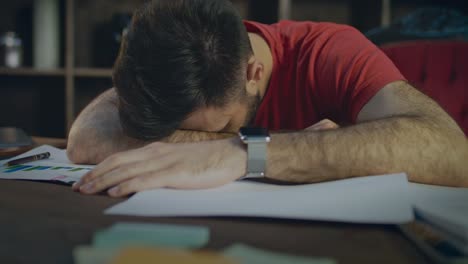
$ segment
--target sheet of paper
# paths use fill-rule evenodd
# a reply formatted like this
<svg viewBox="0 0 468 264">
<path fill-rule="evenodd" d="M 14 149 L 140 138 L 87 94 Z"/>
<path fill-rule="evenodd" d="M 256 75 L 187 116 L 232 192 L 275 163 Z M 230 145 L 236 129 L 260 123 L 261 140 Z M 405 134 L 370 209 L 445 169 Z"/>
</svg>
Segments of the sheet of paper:
<svg viewBox="0 0 468 264">
<path fill-rule="evenodd" d="M 126 246 L 152 246 L 178 248 L 200 248 L 207 244 L 209 240 L 209 231 L 208 227 L 198 226 L 172 225 L 167 224 L 143 223 L 118 223 L 109 228 L 96 232 L 93 241 L 93 246 L 96 248 L 120 248 Z"/>
<path fill-rule="evenodd" d="M 252 247 L 247 245 L 241 244 L 234 244 L 223 251 L 223 255 L 230 257 L 235 260 L 239 261 L 239 263 L 258 264 L 281 264 L 285 263 L 292 264 L 332 264 L 336 263 L 333 259 L 320 257 L 320 258 L 297 256 L 264 250 Z"/>
<path fill-rule="evenodd" d="M 409 186 L 410 198 L 413 205 L 417 213 L 423 217 L 430 223 L 443 230 L 445 234 L 452 238 L 452 242 L 462 250 L 468 253 L 468 188 L 458 188 L 438 186 L 411 183 Z"/>
<path fill-rule="evenodd" d="M 234 182 L 218 188 L 203 190 L 186 190 L 160 189 L 141 192 L 136 194 L 125 202 L 116 205 L 106 210 L 105 214 L 114 214 L 167 217 L 182 216 L 229 216 L 268 217 L 298 219 L 353 222 L 362 223 L 381 223 L 392 224 L 410 222 L 413 218 L 413 212 L 410 204 L 407 190 L 408 186 L 406 174 L 393 174 L 389 175 L 362 177 L 338 181 L 313 184 L 289 186 L 283 186 L 245 181 Z"/>
<path fill-rule="evenodd" d="M 58 181 L 66 183 L 70 183 L 78 181 L 82 176 L 91 170 L 95 166 L 85 165 L 75 165 L 70 162 L 66 155 L 66 151 L 48 145 L 44 145 L 7 160 L 0 161 L 1 166 L 0 169 L 0 179 L 12 179 L 35 180 Z M 42 153 L 48 152 L 52 155 L 48 159 L 30 162 L 24 164 L 7 167 L 3 164 L 11 160 Z"/>
</svg>

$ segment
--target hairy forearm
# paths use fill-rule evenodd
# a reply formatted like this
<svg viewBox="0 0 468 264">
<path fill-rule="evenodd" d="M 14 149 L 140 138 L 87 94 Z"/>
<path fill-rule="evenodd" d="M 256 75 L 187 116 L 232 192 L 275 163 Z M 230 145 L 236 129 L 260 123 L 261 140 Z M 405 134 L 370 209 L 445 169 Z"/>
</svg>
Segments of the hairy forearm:
<svg viewBox="0 0 468 264">
<path fill-rule="evenodd" d="M 359 176 L 399 172 L 406 172 L 411 181 L 432 184 L 455 186 L 468 186 L 468 167 L 465 163 L 468 159 L 468 148 L 466 139 L 462 132 L 453 123 L 416 116 L 403 116 L 376 120 L 334 130 L 317 132 L 302 132 L 272 135 L 272 139 L 268 152 L 267 175 L 271 178 L 281 180 L 299 182 L 313 182 L 340 179 Z"/>
<path fill-rule="evenodd" d="M 229 138 L 234 136 L 236 135 L 231 133 L 211 132 L 196 131 L 188 130 L 177 130 L 171 135 L 170 136 L 163 139 L 162 142 L 171 143 L 185 143 L 205 141 L 211 140 L 215 140 Z"/>
</svg>

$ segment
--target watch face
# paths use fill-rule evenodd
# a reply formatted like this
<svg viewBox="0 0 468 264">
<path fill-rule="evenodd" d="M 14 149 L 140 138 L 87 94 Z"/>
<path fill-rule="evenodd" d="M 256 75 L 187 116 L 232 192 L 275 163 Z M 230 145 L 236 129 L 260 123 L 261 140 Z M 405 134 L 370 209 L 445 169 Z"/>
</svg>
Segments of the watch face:
<svg viewBox="0 0 468 264">
<path fill-rule="evenodd" d="M 268 130 L 264 128 L 258 127 L 243 127 L 240 129 L 240 133 L 243 135 L 254 136 L 265 136 L 263 137 L 269 136 Z"/>
<path fill-rule="evenodd" d="M 269 142 L 270 140 L 270 136 L 267 129 L 263 128 L 255 127 L 242 127 L 239 132 L 240 135 L 242 140 L 247 141 L 255 140 L 255 141 L 259 140 Z"/>
</svg>

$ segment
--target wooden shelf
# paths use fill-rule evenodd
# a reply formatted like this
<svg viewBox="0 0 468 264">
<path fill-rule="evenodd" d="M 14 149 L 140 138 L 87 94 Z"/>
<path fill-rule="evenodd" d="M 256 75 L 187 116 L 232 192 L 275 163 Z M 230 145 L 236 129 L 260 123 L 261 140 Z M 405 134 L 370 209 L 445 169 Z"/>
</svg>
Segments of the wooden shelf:
<svg viewBox="0 0 468 264">
<path fill-rule="evenodd" d="M 0 67 L 0 76 L 57 76 L 61 77 L 65 76 L 65 70 L 63 69 L 46 69 L 24 68 L 10 68 Z"/>
<path fill-rule="evenodd" d="M 0 76 L 66 76 L 66 69 L 47 69 L 23 68 L 12 68 L 0 67 Z M 108 78 L 112 78 L 112 69 L 108 68 L 75 68 L 73 71 L 73 75 L 77 77 L 87 77 Z"/>
<path fill-rule="evenodd" d="M 102 68 L 76 68 L 74 71 L 74 75 L 77 77 L 86 77 L 111 78 L 112 76 L 112 69 Z"/>
</svg>

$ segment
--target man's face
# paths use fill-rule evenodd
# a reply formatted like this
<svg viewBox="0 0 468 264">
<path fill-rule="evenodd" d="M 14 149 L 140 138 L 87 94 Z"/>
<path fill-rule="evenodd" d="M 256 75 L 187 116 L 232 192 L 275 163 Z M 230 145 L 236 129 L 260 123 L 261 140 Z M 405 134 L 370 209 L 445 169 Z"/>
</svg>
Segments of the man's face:
<svg viewBox="0 0 468 264">
<path fill-rule="evenodd" d="M 225 107 L 203 107 L 193 112 L 181 125 L 181 129 L 212 132 L 231 132 L 236 133 L 241 127 L 252 123 L 261 100 L 259 96 L 245 96 L 245 98 L 241 100 L 227 104 Z"/>
</svg>

